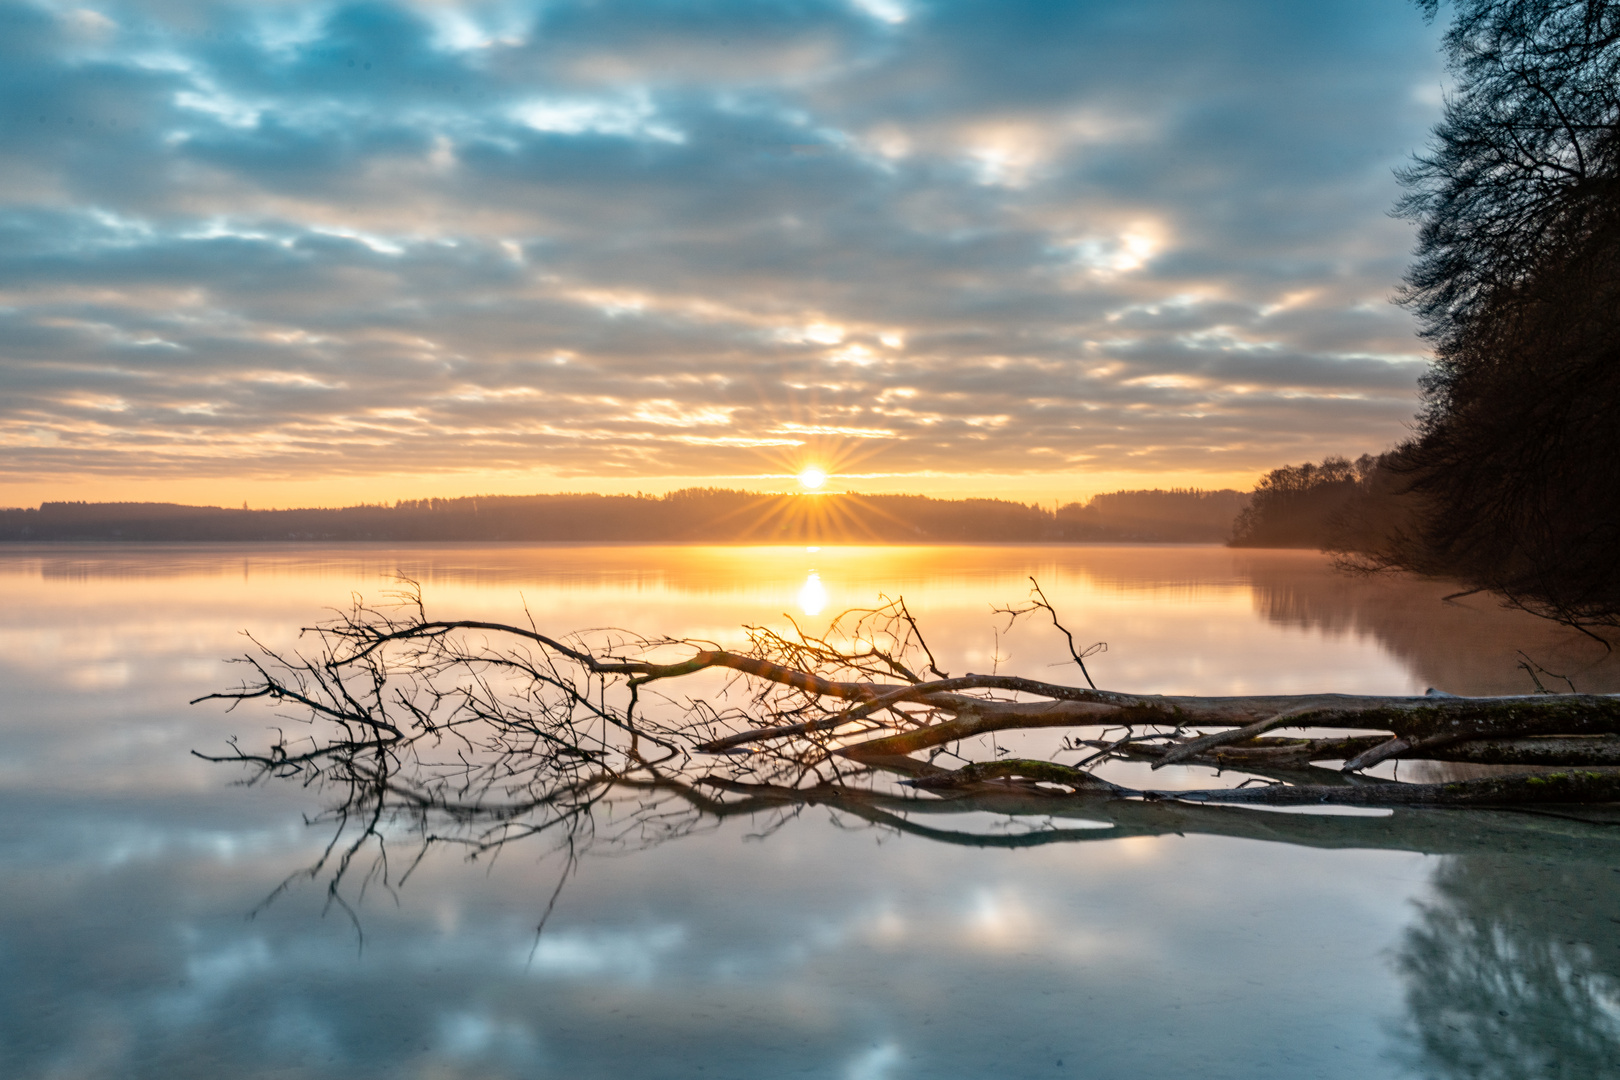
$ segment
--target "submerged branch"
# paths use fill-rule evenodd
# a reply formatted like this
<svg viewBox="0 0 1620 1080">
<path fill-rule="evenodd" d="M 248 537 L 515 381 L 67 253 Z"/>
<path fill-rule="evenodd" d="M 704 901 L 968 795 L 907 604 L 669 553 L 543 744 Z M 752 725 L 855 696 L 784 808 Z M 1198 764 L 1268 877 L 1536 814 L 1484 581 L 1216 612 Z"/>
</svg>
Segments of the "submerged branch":
<svg viewBox="0 0 1620 1080">
<path fill-rule="evenodd" d="M 745 649 L 605 630 L 551 637 L 535 629 L 479 620 L 429 620 L 414 589 L 399 608 L 356 607 L 332 622 L 309 629 L 310 654 L 284 656 L 265 649 L 245 660 L 250 677 L 239 687 L 198 700 L 272 703 L 306 732 L 257 752 L 237 748 L 208 760 L 238 762 L 259 778 L 292 778 L 339 792 L 328 821 L 361 837 L 344 845 L 340 873 L 392 823 L 407 819 L 427 844 L 456 843 L 475 856 L 517 839 L 542 839 L 576 855 L 592 843 L 653 844 L 732 814 L 834 803 L 867 820 L 962 799 L 1019 800 L 1030 814 L 1064 806 L 1195 804 L 1479 807 L 1620 803 L 1620 747 L 1620 696 L 1570 693 L 1491 697 L 1312 694 L 1220 697 L 1134 694 L 999 675 L 944 676 L 902 600 L 844 615 L 822 636 L 749 627 Z M 1232 770 L 1268 779 L 1260 785 L 1188 790 L 1131 788 L 1097 774 L 1118 758 Z M 1375 761 L 1416 758 L 1559 769 L 1446 784 L 1401 783 L 1358 775 Z M 1091 729 L 1103 737 L 1063 738 L 1063 749 L 1090 751 L 1077 765 L 1028 757 L 1000 757 L 977 736 L 1043 729 Z M 665 691 L 678 680 L 692 691 L 679 700 Z M 599 811 L 627 797 L 635 802 L 604 817 Z M 942 753 L 962 763 L 952 770 L 935 763 Z M 1033 609 L 1055 614 L 1040 593 Z"/>
</svg>

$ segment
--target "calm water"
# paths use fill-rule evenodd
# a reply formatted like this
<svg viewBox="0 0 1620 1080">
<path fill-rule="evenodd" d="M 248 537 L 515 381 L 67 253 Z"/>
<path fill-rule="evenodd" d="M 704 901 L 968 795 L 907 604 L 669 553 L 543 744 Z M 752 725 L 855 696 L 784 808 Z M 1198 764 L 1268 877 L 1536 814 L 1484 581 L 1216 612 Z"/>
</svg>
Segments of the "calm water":
<svg viewBox="0 0 1620 1080">
<path fill-rule="evenodd" d="M 1370 819 L 1203 807 L 1176 828 L 1136 833 L 1075 818 L 1019 847 L 995 845 L 1044 825 L 983 814 L 935 815 L 908 833 L 813 809 L 794 817 L 716 822 L 659 843 L 621 845 L 584 856 L 541 936 L 534 932 L 564 865 L 540 846 L 509 845 L 491 865 L 436 850 L 402 886 L 351 875 L 343 890 L 358 926 L 308 873 L 332 832 L 308 823 L 325 796 L 290 783 L 239 787 L 240 773 L 188 753 L 263 744 L 272 715 L 184 702 L 234 681 L 221 659 L 244 651 L 243 629 L 277 648 L 354 592 L 380 597 L 401 573 L 421 581 L 431 614 L 518 620 L 524 602 L 551 631 L 608 625 L 733 643 L 742 624 L 809 620 L 902 592 L 947 668 L 1064 677 L 1061 640 L 1036 624 L 1002 633 L 989 604 L 1022 600 L 1034 574 L 1080 636 L 1110 643 L 1092 665 L 1101 686 L 1151 692 L 1526 692 L 1520 652 L 1586 690 L 1620 691 L 1620 666 L 1589 642 L 1475 598 L 1444 605 L 1440 586 L 1335 576 L 1317 555 L 1180 547 L 758 548 L 486 547 L 104 547 L 0 548 L 0 1075 L 20 1077 L 1356 1077 L 1591 1077 L 1620 1075 L 1620 834 L 1542 815 L 1405 812 Z M 412 837 L 401 827 L 393 848 L 409 861 Z"/>
</svg>

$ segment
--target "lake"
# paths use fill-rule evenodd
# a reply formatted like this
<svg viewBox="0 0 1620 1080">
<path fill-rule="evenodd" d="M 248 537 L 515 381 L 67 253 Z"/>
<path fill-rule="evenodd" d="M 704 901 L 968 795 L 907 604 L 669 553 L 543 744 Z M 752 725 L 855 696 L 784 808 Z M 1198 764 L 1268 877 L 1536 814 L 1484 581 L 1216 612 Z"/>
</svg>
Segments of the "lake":
<svg viewBox="0 0 1620 1080">
<path fill-rule="evenodd" d="M 1079 680 L 1052 626 L 994 617 L 990 606 L 1025 600 L 1033 575 L 1083 643 L 1108 642 L 1088 663 L 1103 688 L 1164 693 L 1525 693 L 1561 674 L 1582 691 L 1620 691 L 1620 663 L 1593 641 L 1473 596 L 1447 602 L 1442 584 L 1338 575 L 1319 554 L 1179 546 L 978 547 L 244 546 L 68 545 L 0 548 L 0 1071 L 9 1077 L 706 1077 L 1202 1077 L 1600 1077 L 1620 1074 L 1620 830 L 1547 814 L 1410 810 L 1330 816 L 1214 806 L 1138 829 L 1083 817 L 1033 820 L 995 813 L 913 815 L 888 827 L 822 805 L 711 820 L 690 813 L 661 834 L 646 827 L 583 851 L 573 867 L 551 844 L 512 842 L 474 861 L 455 845 L 436 846 L 401 880 L 420 843 L 406 823 L 389 825 L 387 874 L 371 852 L 329 897 L 330 791 L 289 781 L 243 785 L 247 772 L 192 755 L 266 745 L 282 721 L 265 709 L 186 701 L 235 683 L 246 630 L 271 649 L 296 650 L 299 630 L 360 594 L 376 599 L 414 579 L 434 616 L 535 622 L 549 632 L 608 626 L 737 644 L 745 624 L 821 623 L 839 610 L 902 594 L 946 668 Z M 1174 782 L 1207 787 L 1211 771 L 1187 768 Z"/>
</svg>

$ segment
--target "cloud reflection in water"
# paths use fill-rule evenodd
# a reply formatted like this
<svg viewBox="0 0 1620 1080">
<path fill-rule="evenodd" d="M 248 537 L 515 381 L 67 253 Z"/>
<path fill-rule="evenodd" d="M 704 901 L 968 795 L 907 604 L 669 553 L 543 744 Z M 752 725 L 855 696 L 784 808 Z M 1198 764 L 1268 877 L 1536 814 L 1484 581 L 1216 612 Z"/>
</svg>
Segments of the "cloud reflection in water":
<svg viewBox="0 0 1620 1080">
<path fill-rule="evenodd" d="M 301 821 L 328 793 L 291 787 L 229 788 L 221 771 L 186 756 L 235 732 L 256 739 L 266 718 L 186 710 L 180 700 L 219 686 L 243 625 L 279 644 L 350 588 L 376 593 L 396 568 L 420 577 L 444 609 L 508 617 L 520 591 L 546 620 L 576 626 L 613 622 L 674 632 L 780 619 L 781 600 L 806 586 L 801 549 L 175 549 L 136 553 L 110 546 L 0 556 L 5 772 L 0 773 L 0 1052 L 14 1076 L 211 1077 L 283 1070 L 314 1077 L 580 1077 L 752 1075 L 983 1077 L 1198 1075 L 1218 1079 L 1390 1076 L 1409 1052 L 1411 1076 L 1469 1075 L 1475 1061 L 1600 1063 L 1612 1050 L 1612 864 L 1550 831 L 1520 843 L 1469 816 L 1431 827 L 1420 812 L 1346 821 L 1250 814 L 1157 836 L 1057 819 L 1065 834 L 1039 846 L 969 847 L 871 827 L 809 807 L 763 841 L 766 819 L 731 821 L 624 858 L 587 859 L 537 946 L 533 934 L 558 869 L 513 847 L 488 870 L 450 850 L 430 854 L 394 899 L 375 883 L 359 907 L 366 945 L 308 882 L 243 922 L 276 883 L 313 863 L 325 838 Z M 1449 677 L 1458 690 L 1512 677 L 1512 646 L 1557 653 L 1562 641 L 1505 611 L 1435 607 L 1424 591 L 1330 577 L 1314 556 L 1180 548 L 821 550 L 815 572 L 840 600 L 902 590 L 951 655 L 988 638 L 988 602 L 1021 596 L 1024 573 L 1037 573 L 1060 608 L 1113 643 L 1100 683 L 1175 690 L 1207 681 L 1285 687 L 1295 678 L 1368 691 Z M 985 843 L 1042 835 L 987 812 L 913 822 Z M 1036 635 L 1006 639 L 1012 669 L 1048 676 L 1062 652 Z M 125 661 L 130 675 L 115 693 L 57 678 L 58 670 Z M 1425 854 L 1468 839 L 1486 855 L 1461 853 L 1442 864 Z M 390 841 L 402 866 L 411 850 L 405 830 Z"/>
</svg>

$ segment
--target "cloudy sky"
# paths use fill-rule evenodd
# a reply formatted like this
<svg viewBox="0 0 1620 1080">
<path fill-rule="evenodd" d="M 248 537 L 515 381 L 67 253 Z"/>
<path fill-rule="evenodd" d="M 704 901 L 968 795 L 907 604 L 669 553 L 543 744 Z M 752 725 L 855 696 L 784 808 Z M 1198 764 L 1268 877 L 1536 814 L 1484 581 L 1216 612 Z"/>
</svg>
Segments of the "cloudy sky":
<svg viewBox="0 0 1620 1080">
<path fill-rule="evenodd" d="M 385 4 L 90 2 L 0 3 L 0 506 L 69 497 L 308 505 L 461 493 L 781 486 L 806 464 L 829 466 L 840 488 L 1067 499 L 1124 486 L 1242 486 L 1279 463 L 1384 448 L 1407 430 L 1426 353 L 1407 315 L 1389 303 L 1412 248 L 1412 227 L 1387 215 L 1399 192 L 1391 172 L 1423 144 L 1441 103 L 1436 33 L 1406 0 L 641 0 Z"/>
</svg>

